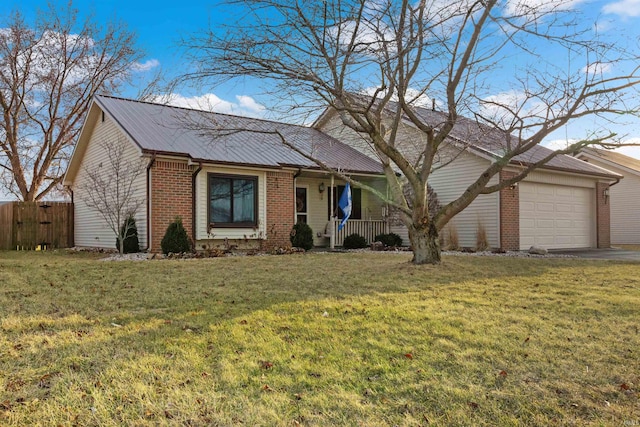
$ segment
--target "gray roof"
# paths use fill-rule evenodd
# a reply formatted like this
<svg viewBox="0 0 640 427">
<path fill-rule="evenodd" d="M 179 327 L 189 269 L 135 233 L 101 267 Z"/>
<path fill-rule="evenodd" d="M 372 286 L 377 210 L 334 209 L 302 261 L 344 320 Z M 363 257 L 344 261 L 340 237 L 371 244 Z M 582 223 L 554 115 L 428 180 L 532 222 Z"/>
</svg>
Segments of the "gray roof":
<svg viewBox="0 0 640 427">
<path fill-rule="evenodd" d="M 309 169 L 321 169 L 316 163 L 283 144 L 281 137 L 301 151 L 319 160 L 331 168 L 348 173 L 382 174 L 383 170 L 380 163 L 316 129 L 264 120 L 195 110 L 106 96 L 97 96 L 94 101 L 112 117 L 144 152 L 187 156 L 195 161 L 267 167 L 295 167 Z"/>
<path fill-rule="evenodd" d="M 518 144 L 518 137 L 511 135 L 504 131 L 485 125 L 464 117 L 459 117 L 448 137 L 468 145 L 471 148 L 495 157 L 501 157 L 510 144 Z M 568 155 L 561 154 L 554 157 L 541 168 L 581 173 L 600 176 L 615 177 L 619 175 L 607 170 L 580 160 Z M 511 164 L 529 165 L 542 160 L 554 151 L 541 145 L 537 145 L 524 153 L 516 156 L 511 160 Z M 419 107 L 415 109 L 418 116 L 426 123 L 438 128 L 446 121 L 447 117 L 446 113 Z"/>
<path fill-rule="evenodd" d="M 640 160 L 611 150 L 598 149 L 593 147 L 589 147 L 582 150 L 585 154 L 590 154 L 594 157 L 617 164 L 637 172 L 640 172 Z"/>
</svg>

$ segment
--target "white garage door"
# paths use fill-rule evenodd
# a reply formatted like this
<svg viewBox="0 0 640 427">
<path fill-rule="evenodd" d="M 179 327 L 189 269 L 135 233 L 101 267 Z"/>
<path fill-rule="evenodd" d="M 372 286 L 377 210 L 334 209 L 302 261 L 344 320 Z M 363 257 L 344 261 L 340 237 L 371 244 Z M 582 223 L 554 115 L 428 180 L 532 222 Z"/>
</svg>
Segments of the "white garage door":
<svg viewBox="0 0 640 427">
<path fill-rule="evenodd" d="M 523 182 L 519 183 L 520 234 L 520 250 L 528 249 L 533 245 L 549 249 L 574 248 L 584 248 L 593 246 L 594 210 L 594 189 L 567 186 Z"/>
</svg>

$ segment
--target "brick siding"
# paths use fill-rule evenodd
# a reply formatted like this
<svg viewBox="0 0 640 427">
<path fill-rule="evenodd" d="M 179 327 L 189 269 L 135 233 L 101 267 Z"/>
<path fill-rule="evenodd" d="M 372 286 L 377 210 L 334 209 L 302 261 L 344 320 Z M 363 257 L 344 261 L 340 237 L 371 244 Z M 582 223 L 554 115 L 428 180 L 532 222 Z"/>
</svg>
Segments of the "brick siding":
<svg viewBox="0 0 640 427">
<path fill-rule="evenodd" d="M 294 199 L 294 180 L 292 172 L 267 172 L 266 181 L 267 192 L 266 197 L 267 202 L 266 223 L 266 239 L 263 243 L 264 250 L 279 246 L 284 247 L 290 246 L 290 241 L 289 236 L 294 223 L 295 202 Z"/>
<path fill-rule="evenodd" d="M 596 183 L 596 213 L 597 235 L 597 248 L 609 248 L 611 243 L 610 238 L 610 197 L 604 197 L 604 190 L 609 188 L 609 183 Z"/>
<path fill-rule="evenodd" d="M 519 189 L 517 186 L 514 188 L 507 187 L 500 190 L 500 245 L 502 250 L 520 250 L 520 243 L 519 234 L 520 236 L 519 221 L 520 216 L 519 209 Z M 500 171 L 500 181 L 506 180 L 516 175 L 512 172 Z"/>
<path fill-rule="evenodd" d="M 192 174 L 196 166 L 190 166 L 186 162 L 163 160 L 156 160 L 151 169 L 151 242 L 150 251 L 155 252 L 161 252 L 161 241 L 170 223 L 174 221 L 177 216 L 181 217 L 184 226 L 189 236 L 192 237 Z"/>
</svg>

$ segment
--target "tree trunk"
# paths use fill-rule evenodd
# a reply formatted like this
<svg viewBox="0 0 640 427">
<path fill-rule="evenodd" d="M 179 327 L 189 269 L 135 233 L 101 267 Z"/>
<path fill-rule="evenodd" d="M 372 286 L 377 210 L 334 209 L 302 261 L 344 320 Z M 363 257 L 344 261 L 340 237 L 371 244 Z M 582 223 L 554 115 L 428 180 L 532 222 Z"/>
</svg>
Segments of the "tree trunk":
<svg viewBox="0 0 640 427">
<path fill-rule="evenodd" d="M 438 232 L 434 224 L 431 223 L 428 227 L 423 226 L 419 227 L 413 225 L 408 228 L 413 254 L 412 263 L 417 265 L 426 264 L 439 264 L 441 260 L 441 251 Z"/>
</svg>

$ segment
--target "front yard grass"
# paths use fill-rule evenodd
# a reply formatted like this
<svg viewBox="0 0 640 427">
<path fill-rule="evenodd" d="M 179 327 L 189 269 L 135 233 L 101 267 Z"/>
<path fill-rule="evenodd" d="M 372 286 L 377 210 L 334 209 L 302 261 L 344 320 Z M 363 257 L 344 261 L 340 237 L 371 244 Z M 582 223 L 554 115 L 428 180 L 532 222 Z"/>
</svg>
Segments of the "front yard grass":
<svg viewBox="0 0 640 427">
<path fill-rule="evenodd" d="M 445 257 L 440 267 L 409 265 L 409 256 L 373 253 L 218 258 L 181 261 L 101 262 L 86 254 L 0 252 L 0 425 L 80 425 L 84 426 L 149 425 L 221 426 L 242 425 L 446 426 L 637 425 L 640 421 L 640 333 L 640 264 L 566 259 L 529 259 L 486 257 Z"/>
</svg>

